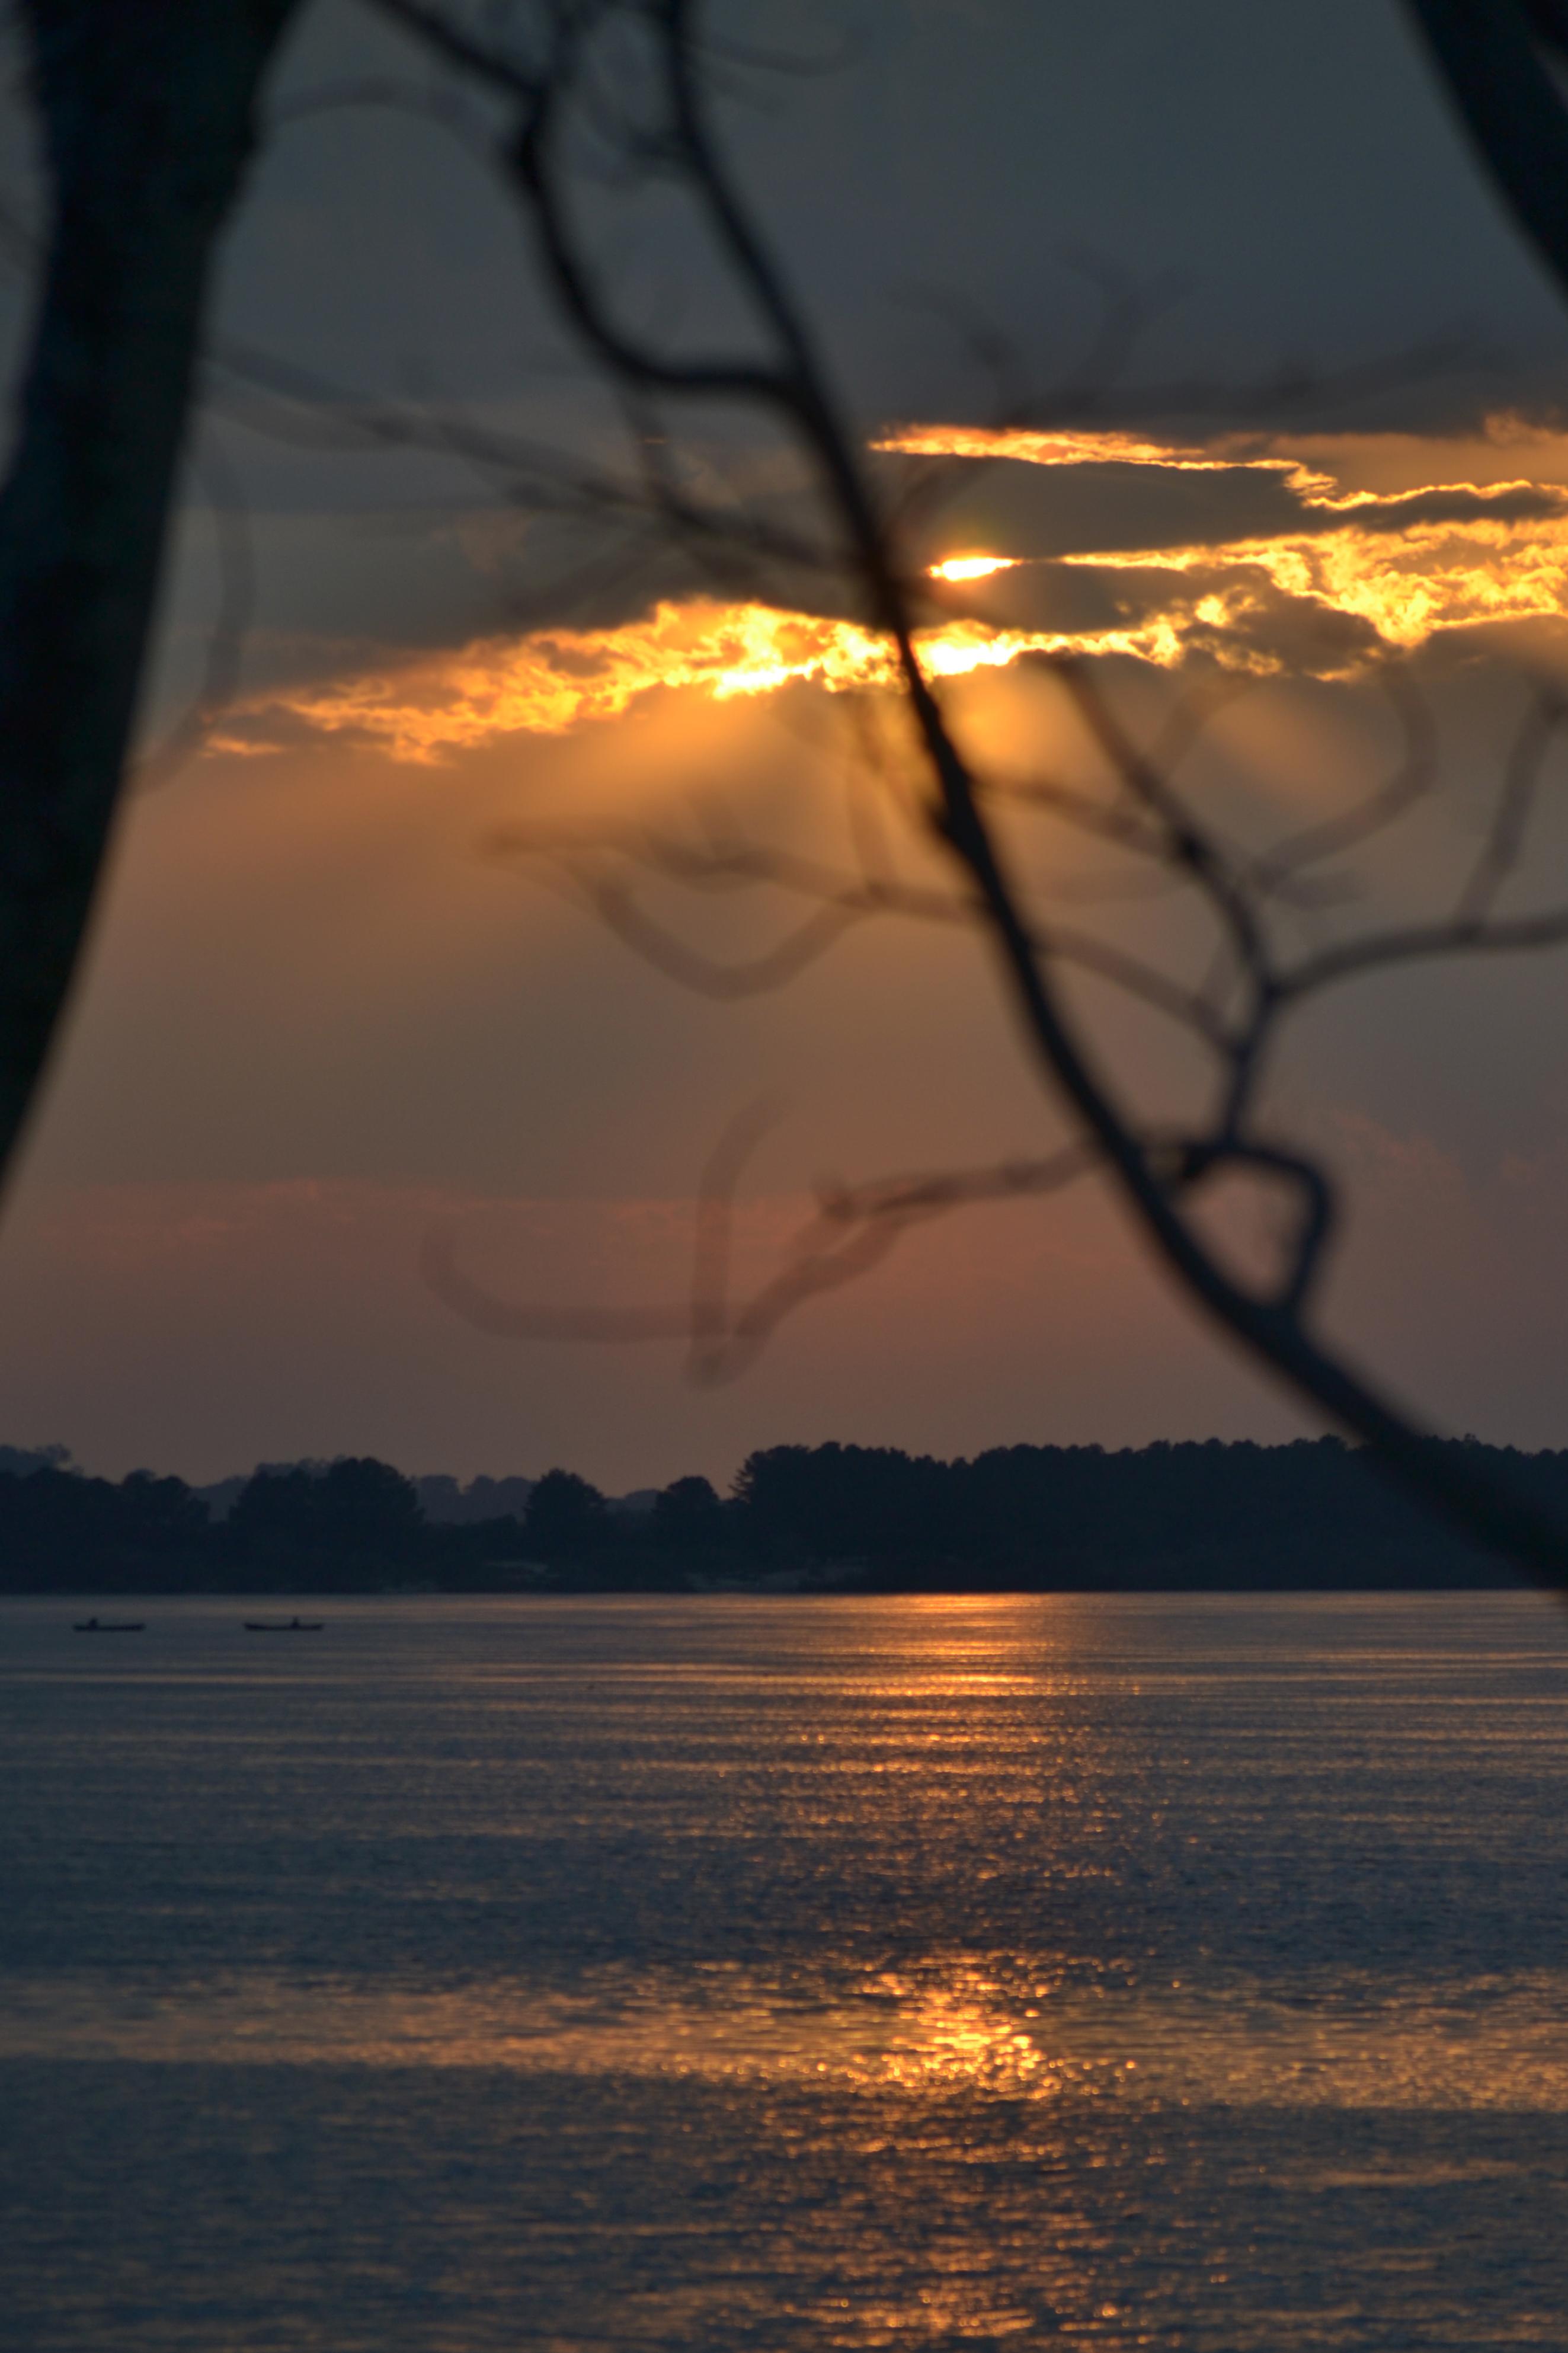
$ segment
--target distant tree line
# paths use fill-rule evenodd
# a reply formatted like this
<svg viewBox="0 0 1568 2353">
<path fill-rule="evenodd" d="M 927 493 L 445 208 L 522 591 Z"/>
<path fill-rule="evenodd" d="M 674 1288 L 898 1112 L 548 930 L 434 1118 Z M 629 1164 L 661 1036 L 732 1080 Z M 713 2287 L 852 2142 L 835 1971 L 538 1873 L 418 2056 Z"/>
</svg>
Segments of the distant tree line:
<svg viewBox="0 0 1568 2353">
<path fill-rule="evenodd" d="M 1285 1444 L 1160 1443 L 1140 1450 L 1016 1445 L 952 1462 L 857 1445 L 782 1446 L 752 1453 L 725 1498 L 700 1476 L 618 1505 L 577 1475 L 557 1468 L 533 1482 L 416 1482 L 374 1458 L 262 1467 L 240 1486 L 225 1517 L 183 1481 L 139 1470 L 117 1483 L 71 1469 L 63 1449 L 0 1450 L 0 1591 L 14 1593 L 700 1590 L 739 1588 L 906 1591 L 1423 1589 L 1511 1584 L 1512 1572 L 1424 1516 L 1338 1439 Z M 1529 1455 L 1465 1440 L 1437 1442 L 1474 1448 L 1523 1495 L 1568 1514 L 1568 1451 Z M 465 1495 L 522 1495 L 522 1510 L 466 1516 Z"/>
</svg>

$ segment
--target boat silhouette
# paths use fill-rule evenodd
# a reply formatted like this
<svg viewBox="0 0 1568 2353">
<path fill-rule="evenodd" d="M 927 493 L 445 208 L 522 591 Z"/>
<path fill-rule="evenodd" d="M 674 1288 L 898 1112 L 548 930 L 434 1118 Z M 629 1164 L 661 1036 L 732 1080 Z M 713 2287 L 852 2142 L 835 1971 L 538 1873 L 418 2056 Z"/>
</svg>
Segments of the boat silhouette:
<svg viewBox="0 0 1568 2353">
<path fill-rule="evenodd" d="M 84 1621 L 74 1621 L 73 1631 L 79 1633 L 139 1633 L 144 1630 L 144 1621 L 103 1621 L 94 1616 Z"/>
<path fill-rule="evenodd" d="M 324 1621 L 305 1621 L 296 1616 L 286 1621 L 244 1621 L 244 1630 L 252 1633 L 272 1633 L 313 1632 L 322 1630 Z"/>
</svg>

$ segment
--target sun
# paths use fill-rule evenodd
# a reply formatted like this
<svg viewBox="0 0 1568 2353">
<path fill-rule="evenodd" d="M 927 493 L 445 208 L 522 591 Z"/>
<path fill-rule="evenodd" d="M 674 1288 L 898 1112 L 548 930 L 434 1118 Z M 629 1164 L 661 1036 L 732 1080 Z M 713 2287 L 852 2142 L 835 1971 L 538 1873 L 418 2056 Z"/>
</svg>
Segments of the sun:
<svg viewBox="0 0 1568 2353">
<path fill-rule="evenodd" d="M 988 554 L 973 554 L 948 558 L 929 567 L 929 576 L 948 581 L 964 581 L 987 576 L 999 571 L 1015 567 L 1018 560 Z"/>
</svg>

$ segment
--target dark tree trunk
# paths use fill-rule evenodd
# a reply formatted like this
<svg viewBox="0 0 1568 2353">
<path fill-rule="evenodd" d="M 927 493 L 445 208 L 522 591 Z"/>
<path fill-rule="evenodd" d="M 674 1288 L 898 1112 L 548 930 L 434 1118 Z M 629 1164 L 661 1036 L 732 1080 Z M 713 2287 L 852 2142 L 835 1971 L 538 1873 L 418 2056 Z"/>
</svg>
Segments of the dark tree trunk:
<svg viewBox="0 0 1568 2353">
<path fill-rule="evenodd" d="M 299 0 L 22 0 L 33 90 L 54 200 L 12 463 L 0 500 L 0 1166 L 11 1153 L 38 1082 L 81 948 L 105 855 L 133 722 L 217 234 L 235 199 L 252 144 L 258 83 Z"/>
<path fill-rule="evenodd" d="M 1447 90 L 1448 97 L 1521 232 L 1557 278 L 1561 289 L 1568 289 L 1568 121 L 1558 76 L 1568 57 L 1568 6 L 1563 0 L 1405 0 Z"/>
</svg>

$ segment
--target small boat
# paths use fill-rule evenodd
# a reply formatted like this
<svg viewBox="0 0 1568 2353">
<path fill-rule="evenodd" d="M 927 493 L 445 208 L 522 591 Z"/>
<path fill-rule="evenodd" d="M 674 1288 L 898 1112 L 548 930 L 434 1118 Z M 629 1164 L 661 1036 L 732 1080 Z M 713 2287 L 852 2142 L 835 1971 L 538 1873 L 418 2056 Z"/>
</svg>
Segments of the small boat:
<svg viewBox="0 0 1568 2353">
<path fill-rule="evenodd" d="M 145 1621 L 104 1621 L 94 1616 L 84 1621 L 74 1622 L 73 1630 L 78 1633 L 139 1633 L 144 1630 Z"/>
<path fill-rule="evenodd" d="M 305 1621 L 296 1616 L 286 1621 L 244 1621 L 244 1630 L 249 1633 L 275 1633 L 312 1632 L 322 1630 L 324 1621 Z"/>
</svg>

